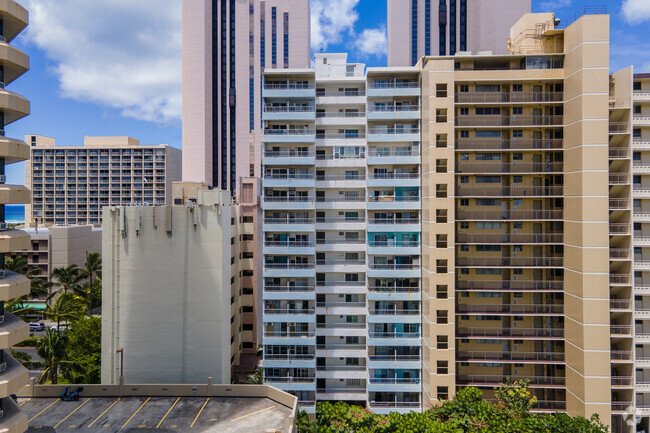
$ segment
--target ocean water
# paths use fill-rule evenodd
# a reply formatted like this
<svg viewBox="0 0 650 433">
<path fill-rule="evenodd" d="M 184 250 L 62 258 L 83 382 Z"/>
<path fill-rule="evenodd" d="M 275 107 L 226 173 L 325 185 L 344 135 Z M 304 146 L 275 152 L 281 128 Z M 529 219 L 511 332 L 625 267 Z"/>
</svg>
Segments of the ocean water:
<svg viewBox="0 0 650 433">
<path fill-rule="evenodd" d="M 25 210 L 24 205 L 5 205 L 5 222 L 9 224 L 17 224 L 25 222 Z"/>
</svg>

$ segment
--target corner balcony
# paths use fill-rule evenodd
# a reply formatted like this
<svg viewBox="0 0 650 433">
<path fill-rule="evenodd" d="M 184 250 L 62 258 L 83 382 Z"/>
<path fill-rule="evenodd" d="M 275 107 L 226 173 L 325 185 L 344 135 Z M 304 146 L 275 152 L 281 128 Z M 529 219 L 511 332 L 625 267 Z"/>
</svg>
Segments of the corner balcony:
<svg viewBox="0 0 650 433">
<path fill-rule="evenodd" d="M 314 98 L 316 93 L 314 83 L 309 83 L 305 84 L 299 83 L 287 83 L 285 84 L 265 84 L 263 90 L 263 98 L 298 98 L 302 99 L 307 98 Z"/>
<path fill-rule="evenodd" d="M 4 114 L 4 126 L 8 125 L 16 121 L 25 117 L 30 114 L 30 102 L 22 96 L 4 89 L 0 89 L 0 109 Z"/>
<path fill-rule="evenodd" d="M 264 176 L 263 183 L 264 187 L 270 187 L 277 188 L 275 187 L 298 188 L 314 188 L 315 184 L 315 176 L 311 174 L 268 174 Z"/>
<path fill-rule="evenodd" d="M 262 201 L 263 209 L 268 210 L 312 210 L 314 206 L 314 197 L 308 196 L 263 196 Z"/>
<path fill-rule="evenodd" d="M 0 136 L 0 157 L 5 158 L 5 164 L 10 164 L 22 161 L 30 160 L 30 147 L 23 141 L 2 136 Z"/>
<path fill-rule="evenodd" d="M 30 280 L 26 277 L 20 274 L 11 271 L 5 270 L 5 274 L 3 278 L 0 278 L 0 300 L 5 301 L 26 295 L 30 292 Z"/>
<path fill-rule="evenodd" d="M 420 130 L 416 127 L 411 127 L 407 128 L 370 128 L 367 142 L 415 142 L 420 141 Z"/>
<path fill-rule="evenodd" d="M 314 377 L 264 377 L 264 384 L 270 385 L 283 391 L 314 391 L 316 387 L 316 382 Z"/>
<path fill-rule="evenodd" d="M 263 112 L 263 120 L 268 121 L 314 121 L 316 118 L 316 113 L 314 107 L 292 106 L 277 106 L 265 105 Z"/>
<path fill-rule="evenodd" d="M 415 411 L 420 411 L 423 405 L 419 402 L 401 402 L 397 401 L 393 402 L 385 402 L 369 401 L 367 407 L 369 407 L 373 412 L 378 414 L 387 415 L 391 412 L 396 412 L 404 414 Z"/>
<path fill-rule="evenodd" d="M 315 269 L 313 263 L 264 263 L 264 277 L 270 278 L 277 277 L 308 278 L 315 278 Z"/>
<path fill-rule="evenodd" d="M 315 314 L 315 309 L 277 308 L 279 309 L 269 308 L 265 308 L 263 312 L 263 322 L 278 322 L 301 323 L 315 323 L 316 319 Z"/>
<path fill-rule="evenodd" d="M 338 337 L 347 336 L 352 336 L 365 337 L 367 332 L 366 329 L 366 323 L 330 322 L 324 323 L 317 323 L 316 334 L 318 336 L 334 336 Z"/>
<path fill-rule="evenodd" d="M 379 106 L 369 105 L 367 117 L 369 121 L 378 120 L 387 120 L 391 121 L 398 120 L 419 120 L 421 115 L 420 108 L 417 104 L 413 104 L 409 105 L 401 105 Z"/>
<path fill-rule="evenodd" d="M 265 218 L 263 228 L 264 232 L 314 232 L 314 218 L 296 218 L 288 216 L 283 218 Z"/>
<path fill-rule="evenodd" d="M 372 286 L 368 287 L 367 299 L 371 301 L 417 301 L 421 300 L 421 293 L 419 285 L 415 287 L 411 286 L 399 286 L 395 285 L 386 287 L 384 286 Z"/>
<path fill-rule="evenodd" d="M 317 228 L 320 230 L 350 230 L 354 231 L 366 229 L 366 221 L 364 217 L 329 217 L 320 217 L 316 219 Z"/>
<path fill-rule="evenodd" d="M 0 184 L 0 203 L 7 204 L 27 204 L 31 203 L 30 191 L 24 186 L 20 185 L 16 185 Z"/>
<path fill-rule="evenodd" d="M 369 173 L 367 183 L 368 187 L 419 187 L 421 177 L 419 173 Z"/>
<path fill-rule="evenodd" d="M 263 365 L 266 368 L 316 368 L 315 354 L 264 354 Z"/>
<path fill-rule="evenodd" d="M 349 273 L 362 273 L 366 271 L 367 265 L 365 260 L 336 260 L 329 259 L 325 260 L 317 260 L 317 273 L 326 272 Z"/>
<path fill-rule="evenodd" d="M 28 431 L 28 417 L 27 413 L 20 411 L 18 406 L 10 396 L 2 399 L 1 405 L 2 409 L 2 417 L 0 420 L 0 432 L 5 433 L 22 433 Z"/>
<path fill-rule="evenodd" d="M 368 323 L 421 323 L 421 313 L 419 309 L 371 309 L 368 310 L 368 315 L 367 317 Z"/>
<path fill-rule="evenodd" d="M 457 360 L 463 362 L 485 363 L 485 362 L 508 363 L 562 364 L 564 363 L 565 359 L 564 353 L 544 352 L 522 352 L 516 351 L 512 352 L 504 351 L 457 351 Z"/>
<path fill-rule="evenodd" d="M 311 285 L 304 286 L 274 285 L 264 285 L 263 292 L 264 293 L 263 298 L 266 300 L 315 300 L 315 286 Z"/>
<path fill-rule="evenodd" d="M 264 151 L 263 164 L 264 166 L 279 165 L 285 166 L 300 165 L 314 165 L 316 160 L 314 151 L 303 151 L 291 150 L 289 151 Z"/>
<path fill-rule="evenodd" d="M 319 315 L 366 315 L 367 311 L 366 302 L 318 302 L 316 305 L 316 313 Z"/>
<path fill-rule="evenodd" d="M 2 64 L 4 71 L 4 75 L 3 80 L 5 85 L 9 84 L 29 70 L 29 58 L 25 53 L 8 43 L 5 41 L 0 42 L 0 64 Z M 6 20 L 5 22 L 5 37 L 6 35 Z"/>
<path fill-rule="evenodd" d="M 456 336 L 461 338 L 472 339 L 498 338 L 503 339 L 560 340 L 564 338 L 564 328 L 505 328 L 501 327 L 495 328 L 470 328 L 462 327 L 457 329 Z"/>
<path fill-rule="evenodd" d="M 368 98 L 376 97 L 385 98 L 389 97 L 412 96 L 420 96 L 421 92 L 419 81 L 415 80 L 411 81 L 406 81 L 384 82 L 368 82 L 367 87 Z"/>
<path fill-rule="evenodd" d="M 299 255 L 315 255 L 315 245 L 314 241 L 292 241 L 286 240 L 282 241 L 278 240 L 268 240 L 264 242 L 263 254 L 280 255 L 286 254 Z"/>
<path fill-rule="evenodd" d="M 368 355 L 368 369 L 422 369 L 422 361 L 420 355 Z"/>
<path fill-rule="evenodd" d="M 421 346 L 421 336 L 420 332 L 401 332 L 397 331 L 389 332 L 384 332 L 368 331 L 368 337 L 367 346 Z"/>
<path fill-rule="evenodd" d="M 410 164 L 420 164 L 420 152 L 413 150 L 398 150 L 384 151 L 370 150 L 368 154 L 368 165 L 387 165 Z"/>
<path fill-rule="evenodd" d="M 373 392 L 420 392 L 422 387 L 420 378 L 378 378 L 370 377 L 368 381 L 368 391 Z"/>
<path fill-rule="evenodd" d="M 367 228 L 368 232 L 419 232 L 421 227 L 419 218 L 398 218 L 394 217 L 388 218 L 382 218 L 370 217 Z"/>
<path fill-rule="evenodd" d="M 421 206 L 420 196 L 379 196 L 377 197 L 373 196 L 368 198 L 367 205 L 367 210 L 419 210 Z"/>
<path fill-rule="evenodd" d="M 367 251 L 369 255 L 420 255 L 420 241 L 406 241 L 391 239 L 377 241 L 369 240 Z"/>
<path fill-rule="evenodd" d="M 2 350 L 2 354 L 0 356 L 0 395 L 8 395 L 17 393 L 20 390 L 25 387 L 29 380 L 29 372 L 22 364 L 11 357 L 9 350 Z"/>
<path fill-rule="evenodd" d="M 273 331 L 265 330 L 263 336 L 263 345 L 280 345 L 284 346 L 289 345 L 316 345 L 315 331 Z"/>
<path fill-rule="evenodd" d="M 368 277 L 379 278 L 420 278 L 421 269 L 419 264 L 380 264 L 370 263 L 368 266 Z"/>
<path fill-rule="evenodd" d="M 262 138 L 263 142 L 268 143 L 315 143 L 316 134 L 314 129 L 265 129 Z"/>
<path fill-rule="evenodd" d="M 12 347 L 29 337 L 29 325 L 22 320 L 5 311 L 3 316 L 4 318 L 2 323 L 0 326 L 0 348 L 7 348 Z"/>
</svg>

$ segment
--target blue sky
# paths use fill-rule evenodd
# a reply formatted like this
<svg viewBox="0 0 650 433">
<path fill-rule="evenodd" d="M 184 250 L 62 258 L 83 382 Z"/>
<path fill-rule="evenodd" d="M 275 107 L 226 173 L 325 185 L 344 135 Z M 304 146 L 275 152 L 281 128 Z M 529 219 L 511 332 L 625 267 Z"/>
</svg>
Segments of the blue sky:
<svg viewBox="0 0 650 433">
<path fill-rule="evenodd" d="M 7 127 L 6 134 L 12 137 L 21 137 L 26 134 L 39 134 L 54 137 L 59 144 L 81 144 L 85 135 L 128 135 L 139 139 L 146 144 L 168 144 L 181 147 L 180 97 L 181 63 L 180 0 L 59 0 L 55 2 L 40 0 L 17 0 L 30 10 L 30 26 L 14 43 L 31 57 L 31 70 L 8 88 L 31 100 L 31 115 Z M 315 51 L 348 52 L 350 60 L 373 66 L 385 66 L 386 0 L 310 0 L 312 11 L 312 47 Z M 636 71 L 650 72 L 650 0 L 533 0 L 533 12 L 555 11 L 558 18 L 567 19 L 584 5 L 606 4 L 611 15 L 611 69 L 615 71 L 633 63 Z M 22 183 L 24 179 L 24 164 L 15 164 L 6 168 L 10 183 Z"/>
</svg>

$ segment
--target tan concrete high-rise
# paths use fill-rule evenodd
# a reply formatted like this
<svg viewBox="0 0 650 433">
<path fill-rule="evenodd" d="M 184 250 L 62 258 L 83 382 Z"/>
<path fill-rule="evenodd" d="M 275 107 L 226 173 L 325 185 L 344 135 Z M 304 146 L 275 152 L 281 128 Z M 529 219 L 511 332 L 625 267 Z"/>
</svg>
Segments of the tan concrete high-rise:
<svg viewBox="0 0 650 433">
<path fill-rule="evenodd" d="M 528 379 L 540 411 L 561 411 L 588 417 L 595 413 L 616 432 L 634 431 L 634 391 L 631 226 L 631 118 L 629 106 L 608 103 L 630 98 L 632 85 L 631 67 L 609 76 L 609 18 L 601 8 L 586 8 L 578 19 L 559 30 L 553 14 L 526 14 L 512 27 L 509 40 L 510 55 L 427 57 L 420 61 L 422 88 L 422 211 L 423 405 L 454 394 L 457 388 L 477 385 L 491 398 L 493 388 L 507 379 Z"/>
<path fill-rule="evenodd" d="M 293 68 L 305 68 L 310 66 L 310 12 L 308 0 L 183 0 L 183 181 L 199 182 L 235 193 L 240 178 L 261 177 L 261 116 L 262 72 L 266 69 Z"/>
<path fill-rule="evenodd" d="M 422 56 L 441 55 L 453 55 L 465 52 L 491 51 L 495 54 L 506 54 L 508 32 L 510 28 L 523 14 L 531 12 L 531 0 L 387 0 L 388 48 L 387 54 L 388 66 L 413 66 Z"/>
<path fill-rule="evenodd" d="M 23 186 L 6 184 L 5 165 L 27 160 L 29 159 L 29 147 L 21 140 L 5 137 L 5 126 L 28 115 L 30 111 L 30 103 L 23 97 L 5 88 L 29 69 L 29 57 L 9 43 L 28 25 L 28 11 L 12 0 L 5 0 L 0 3 L 0 265 L 0 432 L 17 433 L 26 431 L 28 427 L 27 415 L 19 410 L 18 406 L 10 396 L 25 386 L 28 379 L 28 370 L 11 357 L 9 349 L 29 336 L 28 324 L 4 310 L 4 302 L 30 293 L 30 282 L 25 276 L 4 269 L 4 253 L 29 248 L 30 238 L 28 234 L 19 230 L 8 230 L 5 221 L 5 204 L 27 204 L 30 200 L 29 190 Z"/>
</svg>

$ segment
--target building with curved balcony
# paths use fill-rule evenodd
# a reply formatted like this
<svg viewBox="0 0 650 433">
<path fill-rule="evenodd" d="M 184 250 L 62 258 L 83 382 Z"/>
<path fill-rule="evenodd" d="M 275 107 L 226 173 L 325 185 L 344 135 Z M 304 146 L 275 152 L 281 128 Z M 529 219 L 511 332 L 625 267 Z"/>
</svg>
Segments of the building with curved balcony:
<svg viewBox="0 0 650 433">
<path fill-rule="evenodd" d="M 13 0 L 0 0 L 0 6 L 0 431 L 11 433 L 23 432 L 27 430 L 27 415 L 21 412 L 10 395 L 15 393 L 28 382 L 28 370 L 11 357 L 9 351 L 12 346 L 29 337 L 29 329 L 28 324 L 4 310 L 4 303 L 14 298 L 29 294 L 30 282 L 25 276 L 3 269 L 5 253 L 30 248 L 30 235 L 20 230 L 9 229 L 4 221 L 6 204 L 26 204 L 30 202 L 30 192 L 25 186 L 6 184 L 5 165 L 27 160 L 31 157 L 28 145 L 22 141 L 5 136 L 5 126 L 10 124 L 28 115 L 30 111 L 30 104 L 24 97 L 13 92 L 7 87 L 29 69 L 29 57 L 11 45 L 12 40 L 28 25 L 28 11 Z"/>
</svg>

